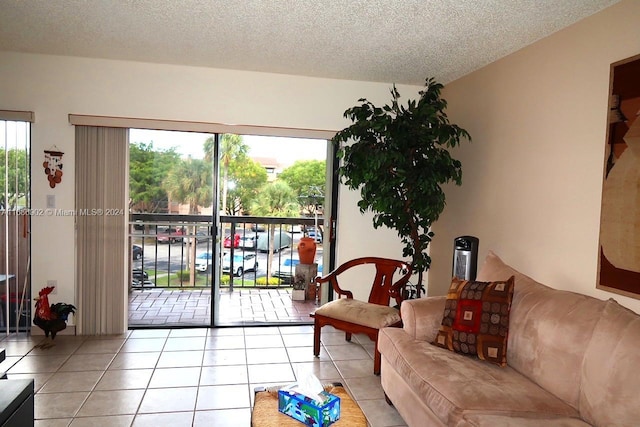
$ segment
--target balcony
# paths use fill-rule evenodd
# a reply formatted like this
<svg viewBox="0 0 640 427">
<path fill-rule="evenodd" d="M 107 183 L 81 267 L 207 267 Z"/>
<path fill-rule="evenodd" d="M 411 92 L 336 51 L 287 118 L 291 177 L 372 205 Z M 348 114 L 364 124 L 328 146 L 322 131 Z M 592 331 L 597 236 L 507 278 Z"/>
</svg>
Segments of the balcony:
<svg viewBox="0 0 640 427">
<path fill-rule="evenodd" d="M 211 325 L 212 294 L 219 300 L 216 325 L 248 324 L 269 322 L 278 323 L 310 323 L 309 313 L 316 308 L 316 301 L 295 301 L 291 300 L 292 280 L 297 260 L 297 243 L 305 231 L 317 234 L 318 249 L 316 255 L 320 275 L 322 271 L 322 235 L 316 231 L 323 218 L 284 218 L 237 216 L 222 216 L 218 236 L 212 236 L 212 220 L 211 216 L 185 215 L 132 214 L 130 223 L 131 269 L 129 319 L 131 327 L 142 326 Z"/>
</svg>

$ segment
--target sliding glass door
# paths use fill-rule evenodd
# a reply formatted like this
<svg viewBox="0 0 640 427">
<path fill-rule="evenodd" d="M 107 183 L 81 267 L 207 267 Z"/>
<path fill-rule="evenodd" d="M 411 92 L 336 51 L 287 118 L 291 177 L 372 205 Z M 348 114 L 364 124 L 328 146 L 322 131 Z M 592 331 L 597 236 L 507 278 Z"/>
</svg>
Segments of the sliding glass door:
<svg viewBox="0 0 640 427">
<path fill-rule="evenodd" d="M 31 323 L 30 311 L 31 307 L 30 284 L 30 182 L 30 113 L 23 113 L 27 116 L 22 120 L 2 120 L 5 116 L 0 110 L 0 210 L 2 214 L 0 229 L 0 333 L 6 334 L 27 331 Z M 16 112 L 8 112 L 9 116 L 13 118 Z"/>
<path fill-rule="evenodd" d="M 327 141 L 295 138 L 264 137 L 230 134 L 203 134 L 131 129 L 130 134 L 129 160 L 131 275 L 129 290 L 129 327 L 216 326 L 309 323 L 309 313 L 315 309 L 316 299 L 310 295 L 300 301 L 292 298 L 293 278 L 298 260 L 296 248 L 301 236 L 312 235 L 316 239 L 318 272 L 322 272 L 327 234 L 324 225 L 324 209 L 327 190 Z"/>
</svg>

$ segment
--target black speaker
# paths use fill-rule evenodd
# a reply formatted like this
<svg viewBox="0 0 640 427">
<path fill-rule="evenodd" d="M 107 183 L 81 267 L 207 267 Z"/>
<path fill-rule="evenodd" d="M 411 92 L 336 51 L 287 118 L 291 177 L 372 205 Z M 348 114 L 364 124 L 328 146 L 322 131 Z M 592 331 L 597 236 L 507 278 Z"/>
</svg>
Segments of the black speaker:
<svg viewBox="0 0 640 427">
<path fill-rule="evenodd" d="M 453 264 L 453 276 L 465 280 L 475 280 L 477 271 L 477 262 L 479 239 L 473 236 L 461 236 L 454 239 Z"/>
</svg>

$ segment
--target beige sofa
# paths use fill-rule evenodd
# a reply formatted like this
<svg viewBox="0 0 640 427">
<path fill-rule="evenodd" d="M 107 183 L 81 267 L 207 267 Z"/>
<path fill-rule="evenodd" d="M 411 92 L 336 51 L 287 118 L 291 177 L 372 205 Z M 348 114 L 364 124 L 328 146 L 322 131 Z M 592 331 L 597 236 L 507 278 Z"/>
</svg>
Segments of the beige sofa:
<svg viewBox="0 0 640 427">
<path fill-rule="evenodd" d="M 515 274 L 515 287 L 510 316 L 507 355 L 508 366 L 502 367 L 431 345 L 442 320 L 445 297 L 434 297 L 405 301 L 401 307 L 404 328 L 385 328 L 380 331 L 378 344 L 382 357 L 381 382 L 386 395 L 409 426 L 521 426 L 525 427 L 552 426 L 640 426 L 640 316 L 621 306 L 612 299 L 605 301 L 574 293 L 551 289 L 514 270 L 490 252 L 477 277 L 479 281 L 504 280 Z"/>
</svg>

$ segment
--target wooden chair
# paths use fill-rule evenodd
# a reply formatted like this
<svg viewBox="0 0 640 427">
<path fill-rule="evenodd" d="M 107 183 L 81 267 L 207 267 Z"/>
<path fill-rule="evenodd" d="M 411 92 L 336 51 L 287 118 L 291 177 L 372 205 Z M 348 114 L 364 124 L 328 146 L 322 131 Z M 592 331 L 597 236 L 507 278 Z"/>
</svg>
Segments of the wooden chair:
<svg viewBox="0 0 640 427">
<path fill-rule="evenodd" d="M 316 278 L 316 283 L 319 287 L 324 283 L 329 282 L 338 298 L 320 307 L 311 315 L 314 319 L 314 355 L 319 357 L 320 349 L 321 328 L 327 324 L 346 333 L 345 338 L 349 342 L 353 333 L 364 333 L 375 343 L 374 364 L 374 375 L 380 375 L 381 358 L 378 348 L 378 333 L 380 328 L 390 326 L 401 326 L 402 322 L 400 316 L 399 310 L 388 305 L 392 296 L 399 306 L 403 298 L 403 291 L 412 273 L 411 265 L 397 260 L 375 257 L 366 257 L 350 260 L 325 276 Z M 351 268 L 366 264 L 375 264 L 375 275 L 367 302 L 355 300 L 351 291 L 343 289 L 338 283 L 338 276 Z M 398 270 L 400 275 L 394 282 L 394 274 Z"/>
</svg>

